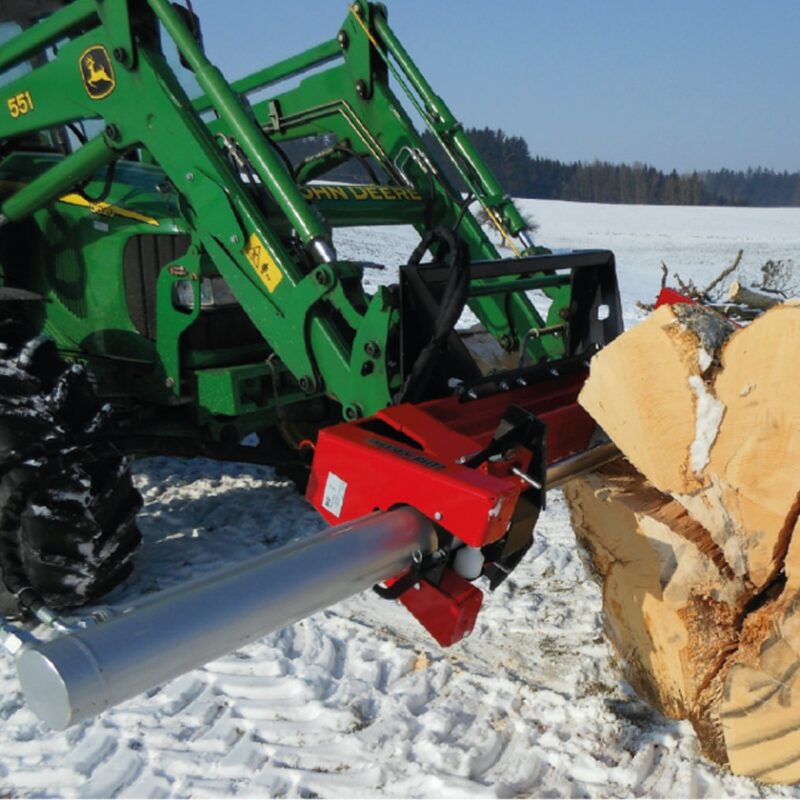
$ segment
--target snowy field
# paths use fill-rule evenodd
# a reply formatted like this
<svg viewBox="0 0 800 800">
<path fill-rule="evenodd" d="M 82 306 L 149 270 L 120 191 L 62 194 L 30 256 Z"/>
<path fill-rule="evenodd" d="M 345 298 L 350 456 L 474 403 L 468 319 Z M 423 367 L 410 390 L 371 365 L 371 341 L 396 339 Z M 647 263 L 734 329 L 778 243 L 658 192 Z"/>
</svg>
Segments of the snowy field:
<svg viewBox="0 0 800 800">
<path fill-rule="evenodd" d="M 666 720 L 638 700 L 620 678 L 602 638 L 599 590 L 581 568 L 562 497 L 554 493 L 537 529 L 536 543 L 524 562 L 497 592 L 489 596 L 472 637 L 449 650 L 441 650 L 400 607 L 366 592 L 62 734 L 49 733 L 23 705 L 10 662 L 0 660 L 0 795 L 5 796 L 159 797 L 257 796 L 324 797 L 453 797 L 800 796 L 800 790 L 776 789 L 731 776 L 700 757 L 690 725 Z M 214 571 L 223 563 L 247 559 L 321 527 L 322 522 L 291 486 L 266 468 L 158 458 L 139 461 L 134 472 L 146 502 L 140 521 L 145 539 L 134 578 L 107 600 L 120 609 L 141 595 Z M 754 274 L 767 259 L 792 259 L 800 269 L 800 209 L 736 209 L 606 206 L 527 200 L 521 204 L 539 222 L 538 241 L 553 247 L 604 247 L 616 252 L 627 325 L 641 318 L 634 301 L 654 299 L 660 280 L 660 262 L 701 284 L 711 279 L 744 248 L 744 268 Z M 346 232 L 337 239 L 340 254 L 397 266 L 412 251 L 416 239 L 412 231 L 385 229 Z M 374 276 L 381 283 L 393 277 L 389 269 Z"/>
</svg>

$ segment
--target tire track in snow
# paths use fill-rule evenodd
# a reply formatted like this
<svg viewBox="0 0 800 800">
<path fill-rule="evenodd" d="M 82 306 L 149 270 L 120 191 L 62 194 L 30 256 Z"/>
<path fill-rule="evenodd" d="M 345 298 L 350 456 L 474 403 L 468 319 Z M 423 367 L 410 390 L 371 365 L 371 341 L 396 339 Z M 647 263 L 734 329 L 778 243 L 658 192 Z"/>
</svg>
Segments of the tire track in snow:
<svg viewBox="0 0 800 800">
<path fill-rule="evenodd" d="M 66 734 L 47 734 L 12 691 L 3 693 L 7 716 L 2 760 L 8 772 L 0 784 L 11 793 L 45 793 L 56 785 L 64 796 L 198 796 L 238 793 L 302 796 L 404 795 L 495 796 L 578 793 L 641 796 L 674 787 L 711 795 L 736 781 L 696 758 L 689 728 L 662 720 L 621 689 L 599 634 L 597 589 L 584 578 L 559 501 L 555 498 L 530 558 L 487 603 L 477 633 L 450 651 L 441 651 L 403 610 L 366 593 L 180 678 Z M 147 497 L 144 558 L 134 582 L 109 600 L 122 607 L 140 591 L 175 584 L 182 573 L 201 574 L 215 568 L 224 550 L 246 559 L 316 527 L 319 519 L 265 469 L 159 459 L 139 464 L 138 476 Z M 252 497 L 253 507 L 240 509 L 244 494 Z M 7 670 L 1 677 L 5 689 L 14 685 Z"/>
<path fill-rule="evenodd" d="M 583 576 L 560 499 L 554 498 L 530 558 L 487 602 L 476 634 L 449 651 L 441 651 L 403 610 L 365 593 L 163 686 L 65 734 L 48 734 L 23 705 L 7 663 L 2 672 L 4 726 L 0 788 L 11 794 L 45 794 L 56 787 L 63 796 L 199 796 L 238 793 L 298 796 L 406 795 L 479 796 L 581 793 L 617 796 L 683 792 L 759 794 L 759 786 L 727 776 L 697 757 L 689 727 L 660 719 L 623 690 L 599 636 L 598 589 Z M 266 469 L 157 459 L 139 464 L 137 475 L 148 501 L 143 524 L 147 541 L 135 580 L 108 600 L 121 608 L 138 594 L 216 569 L 224 552 L 245 560 L 319 526 L 318 517 Z"/>
</svg>

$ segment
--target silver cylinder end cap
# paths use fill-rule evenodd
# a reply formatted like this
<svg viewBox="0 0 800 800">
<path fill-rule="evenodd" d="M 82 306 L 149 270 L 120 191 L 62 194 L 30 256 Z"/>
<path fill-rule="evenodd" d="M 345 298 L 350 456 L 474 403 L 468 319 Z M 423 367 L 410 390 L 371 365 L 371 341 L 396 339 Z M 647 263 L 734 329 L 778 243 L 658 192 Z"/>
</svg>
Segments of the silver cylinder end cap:
<svg viewBox="0 0 800 800">
<path fill-rule="evenodd" d="M 91 650 L 76 638 L 64 637 L 23 650 L 16 659 L 18 678 L 30 709 L 53 730 L 59 731 L 99 713 L 107 707 L 107 687 Z"/>
<path fill-rule="evenodd" d="M 320 264 L 324 263 L 329 264 L 335 263 L 337 259 L 336 252 L 332 245 L 328 241 L 318 236 L 309 243 L 309 248 L 315 261 Z"/>
</svg>

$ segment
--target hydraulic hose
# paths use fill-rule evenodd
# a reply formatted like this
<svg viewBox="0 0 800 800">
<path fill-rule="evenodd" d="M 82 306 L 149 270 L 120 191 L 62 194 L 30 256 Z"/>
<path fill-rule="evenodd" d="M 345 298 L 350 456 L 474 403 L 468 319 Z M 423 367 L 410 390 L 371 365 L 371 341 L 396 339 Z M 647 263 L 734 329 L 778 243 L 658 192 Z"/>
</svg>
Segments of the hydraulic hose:
<svg viewBox="0 0 800 800">
<path fill-rule="evenodd" d="M 450 260 L 450 268 L 433 334 L 429 343 L 421 350 L 409 372 L 398 398 L 397 402 L 419 402 L 422 398 L 430 376 L 443 353 L 449 336 L 461 315 L 468 299 L 470 257 L 466 246 L 453 231 L 447 228 L 439 228 L 431 231 L 425 236 L 409 258 L 409 266 L 418 266 L 425 252 L 434 244 L 442 245 L 442 250 L 435 253 L 435 261 L 439 262 L 448 256 Z"/>
</svg>

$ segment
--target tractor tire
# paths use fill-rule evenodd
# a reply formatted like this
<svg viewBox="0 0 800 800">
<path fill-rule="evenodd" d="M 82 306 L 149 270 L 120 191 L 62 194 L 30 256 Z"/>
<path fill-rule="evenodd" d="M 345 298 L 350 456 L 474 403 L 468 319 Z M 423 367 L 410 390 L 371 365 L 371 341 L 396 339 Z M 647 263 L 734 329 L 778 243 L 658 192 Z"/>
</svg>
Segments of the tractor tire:
<svg viewBox="0 0 800 800">
<path fill-rule="evenodd" d="M 24 616 L 25 609 L 19 608 L 18 593 L 29 588 L 52 609 L 79 607 L 100 597 L 124 581 L 132 570 L 134 553 L 142 539 L 134 519 L 143 502 L 132 481 L 127 458 L 119 455 L 94 455 L 91 449 L 70 444 L 87 435 L 101 441 L 104 426 L 108 424 L 108 408 L 102 406 L 83 367 L 67 364 L 59 358 L 53 341 L 40 337 L 20 342 L 19 326 L 11 320 L 0 321 L 0 464 L 14 453 L 26 460 L 0 471 L 0 614 L 13 617 Z"/>
</svg>

